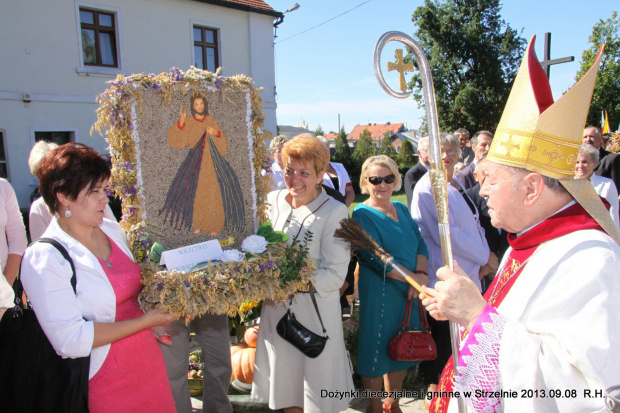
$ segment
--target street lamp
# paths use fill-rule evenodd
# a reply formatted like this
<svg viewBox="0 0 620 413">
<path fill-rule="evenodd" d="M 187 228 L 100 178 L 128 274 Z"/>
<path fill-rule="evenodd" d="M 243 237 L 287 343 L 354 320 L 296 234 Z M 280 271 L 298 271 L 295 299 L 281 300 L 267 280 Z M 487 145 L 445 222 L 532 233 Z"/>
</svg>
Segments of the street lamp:
<svg viewBox="0 0 620 413">
<path fill-rule="evenodd" d="M 284 14 L 289 13 L 299 9 L 301 6 L 297 3 L 295 3 L 290 6 L 287 9 L 278 19 L 274 24 L 274 27 L 277 31 L 277 27 L 282 23 L 284 19 Z M 274 32 L 274 37 L 278 37 L 275 34 Z"/>
</svg>

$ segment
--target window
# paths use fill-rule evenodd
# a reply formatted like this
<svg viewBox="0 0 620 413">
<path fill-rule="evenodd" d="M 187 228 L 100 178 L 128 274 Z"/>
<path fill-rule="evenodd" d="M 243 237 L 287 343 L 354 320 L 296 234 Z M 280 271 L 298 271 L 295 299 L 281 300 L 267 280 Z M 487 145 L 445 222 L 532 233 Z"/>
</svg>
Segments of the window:
<svg viewBox="0 0 620 413">
<path fill-rule="evenodd" d="M 83 8 L 79 8 L 83 62 L 85 66 L 118 67 L 117 51 L 116 44 L 116 32 L 115 13 Z"/>
<path fill-rule="evenodd" d="M 59 145 L 64 145 L 62 144 L 68 143 L 72 141 L 72 136 L 73 132 L 65 131 L 55 131 L 51 132 L 39 131 L 35 131 L 34 134 L 35 139 L 35 143 L 42 140 L 55 143 Z"/>
<path fill-rule="evenodd" d="M 3 178 L 8 179 L 8 168 L 6 154 L 5 142 L 5 138 L 4 131 L 0 129 L 0 178 Z"/>
<path fill-rule="evenodd" d="M 194 66 L 201 69 L 213 72 L 219 67 L 218 44 L 218 33 L 216 29 L 197 26 L 193 26 L 194 50 Z"/>
</svg>

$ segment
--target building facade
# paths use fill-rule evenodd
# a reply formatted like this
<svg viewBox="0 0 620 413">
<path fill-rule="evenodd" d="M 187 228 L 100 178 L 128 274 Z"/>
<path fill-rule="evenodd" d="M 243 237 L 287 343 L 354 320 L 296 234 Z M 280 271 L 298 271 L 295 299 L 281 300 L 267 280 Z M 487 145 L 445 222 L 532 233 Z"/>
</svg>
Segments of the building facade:
<svg viewBox="0 0 620 413">
<path fill-rule="evenodd" d="M 0 175 L 8 179 L 16 191 L 20 207 L 29 208 L 30 195 L 38 182 L 29 172 L 27 162 L 30 150 L 36 141 L 43 139 L 64 143 L 68 141 L 85 143 L 106 154 L 107 143 L 97 132 L 90 136 L 90 130 L 97 118 L 96 97 L 108 87 L 107 81 L 113 80 L 119 74 L 167 72 L 174 66 L 186 71 L 192 65 L 212 71 L 221 66 L 223 76 L 244 74 L 253 78 L 256 86 L 264 88 L 261 96 L 264 102 L 265 128 L 276 134 L 276 117 L 273 24 L 282 15 L 261 0 L 100 0 L 92 1 L 70 0 L 0 1 L 0 99 Z"/>
</svg>

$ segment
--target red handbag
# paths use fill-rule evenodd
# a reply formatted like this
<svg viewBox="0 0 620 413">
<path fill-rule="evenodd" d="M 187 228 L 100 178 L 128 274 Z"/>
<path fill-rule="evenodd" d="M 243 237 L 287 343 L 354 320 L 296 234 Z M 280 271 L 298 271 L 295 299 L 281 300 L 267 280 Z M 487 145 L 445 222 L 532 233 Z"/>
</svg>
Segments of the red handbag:
<svg viewBox="0 0 620 413">
<path fill-rule="evenodd" d="M 417 361 L 434 360 L 437 356 L 437 351 L 436 344 L 431 335 L 430 328 L 426 316 L 426 312 L 422 305 L 420 299 L 418 301 L 421 324 L 421 329 L 410 330 L 409 322 L 411 311 L 412 300 L 408 300 L 406 305 L 405 314 L 400 327 L 398 334 L 392 338 L 388 345 L 388 354 L 390 358 L 396 361 Z"/>
</svg>

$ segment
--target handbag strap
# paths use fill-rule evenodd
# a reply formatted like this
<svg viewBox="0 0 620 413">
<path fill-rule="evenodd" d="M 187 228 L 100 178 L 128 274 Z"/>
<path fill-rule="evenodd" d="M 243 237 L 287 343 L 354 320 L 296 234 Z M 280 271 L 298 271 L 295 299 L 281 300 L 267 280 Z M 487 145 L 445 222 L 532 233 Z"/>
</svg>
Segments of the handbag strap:
<svg viewBox="0 0 620 413">
<path fill-rule="evenodd" d="M 309 293 L 311 297 L 312 302 L 318 317 L 324 334 L 326 335 L 326 330 L 322 321 L 322 320 L 314 294 L 314 287 L 312 283 L 308 281 L 309 289 Z M 290 306 L 292 305 L 293 297 L 292 295 L 290 298 L 288 311 L 290 311 Z"/>
<path fill-rule="evenodd" d="M 405 313 L 402 321 L 401 322 L 401 329 L 405 329 L 409 330 L 410 326 L 410 321 L 412 301 L 410 298 L 407 302 L 405 309 Z M 420 317 L 420 321 L 422 329 L 426 330 L 430 328 L 426 315 L 426 311 L 423 306 L 421 300 L 417 299 L 418 303 Z"/>
<path fill-rule="evenodd" d="M 309 281 L 309 290 L 311 298 L 312 301 L 317 314 L 323 331 L 323 334 L 326 334 L 326 330 L 322 321 L 322 320 L 314 294 L 314 288 L 313 284 Z"/>
<path fill-rule="evenodd" d="M 409 320 L 410 322 L 410 316 L 412 301 L 411 299 L 408 299 L 406 303 L 405 312 L 403 319 L 401 322 L 401 329 L 407 329 L 407 331 L 410 327 Z"/>
<path fill-rule="evenodd" d="M 68 261 L 71 267 L 72 271 L 71 283 L 74 293 L 76 293 L 76 287 L 77 283 L 75 267 L 73 261 L 64 246 L 54 239 L 50 238 L 41 238 L 30 244 L 32 245 L 37 242 L 46 243 L 51 245 L 59 251 L 64 258 L 64 259 Z M 21 261 L 20 263 L 20 271 L 18 276 L 13 285 L 13 289 L 15 294 L 15 305 L 20 306 L 22 305 L 23 286 L 21 280 Z"/>
<path fill-rule="evenodd" d="M 419 308 L 420 318 L 422 328 L 426 330 L 430 329 L 430 326 L 427 319 L 426 311 L 420 299 L 417 299 Z"/>
</svg>

